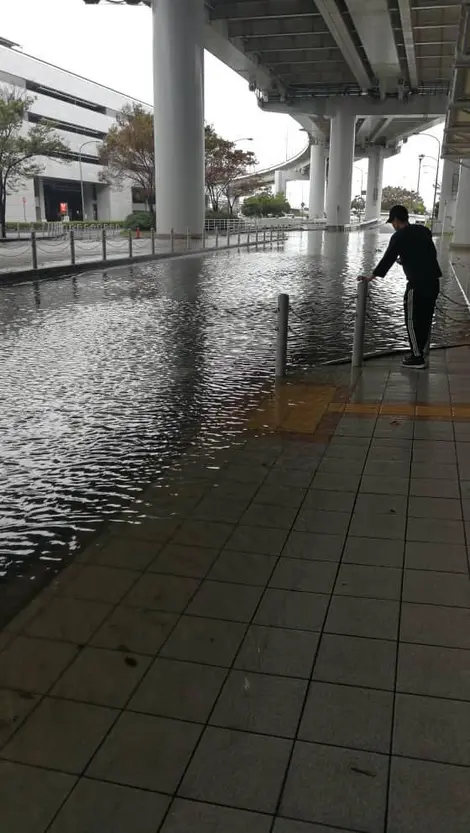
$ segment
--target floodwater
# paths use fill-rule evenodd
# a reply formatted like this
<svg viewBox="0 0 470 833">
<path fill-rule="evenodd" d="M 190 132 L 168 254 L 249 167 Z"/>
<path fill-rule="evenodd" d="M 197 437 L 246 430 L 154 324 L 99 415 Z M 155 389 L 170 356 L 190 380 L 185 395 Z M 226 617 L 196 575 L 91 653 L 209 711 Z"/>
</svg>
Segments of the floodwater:
<svg viewBox="0 0 470 833">
<path fill-rule="evenodd" d="M 78 546 L 83 530 L 92 530 L 127 504 L 144 483 L 161 479 L 184 449 L 225 446 L 241 434 L 244 414 L 272 384 L 275 352 L 276 300 L 278 292 L 288 292 L 292 303 L 289 364 L 296 369 L 347 355 L 351 347 L 357 273 L 369 272 L 388 243 L 388 234 L 378 229 L 361 234 L 292 233 L 281 248 L 222 253 L 171 260 L 48 281 L 0 288 L 0 576 L 3 580 L 24 573 L 40 559 L 55 563 Z M 396 266 L 386 278 L 372 285 L 367 326 L 366 350 L 382 350 L 406 345 L 402 314 L 403 274 Z M 458 343 L 468 338 L 468 315 L 465 309 L 442 299 L 433 336 L 436 343 Z M 445 279 L 442 289 L 458 301 L 459 293 L 451 279 Z"/>
</svg>

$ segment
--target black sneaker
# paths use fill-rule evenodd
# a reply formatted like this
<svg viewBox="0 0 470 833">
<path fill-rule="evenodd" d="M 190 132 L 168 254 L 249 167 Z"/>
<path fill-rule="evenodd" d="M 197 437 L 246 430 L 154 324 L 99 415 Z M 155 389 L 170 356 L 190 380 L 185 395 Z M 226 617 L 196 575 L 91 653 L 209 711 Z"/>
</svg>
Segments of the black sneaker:
<svg viewBox="0 0 470 833">
<path fill-rule="evenodd" d="M 402 366 L 406 368 L 415 369 L 426 369 L 426 363 L 425 359 L 421 356 L 416 356 L 412 355 L 404 358 L 402 362 Z"/>
</svg>

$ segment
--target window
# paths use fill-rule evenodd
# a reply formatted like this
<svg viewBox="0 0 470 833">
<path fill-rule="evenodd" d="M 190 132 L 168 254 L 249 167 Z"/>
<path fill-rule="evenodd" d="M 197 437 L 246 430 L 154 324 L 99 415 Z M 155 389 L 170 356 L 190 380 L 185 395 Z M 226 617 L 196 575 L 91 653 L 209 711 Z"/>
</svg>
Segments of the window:
<svg viewBox="0 0 470 833">
<path fill-rule="evenodd" d="M 57 129 L 60 129 L 68 132 L 86 136 L 100 140 L 104 139 L 106 135 L 105 132 L 65 122 L 55 119 L 51 119 L 42 115 L 29 112 L 27 118 L 30 123 L 38 123 L 44 120 L 52 121 Z"/>
<path fill-rule="evenodd" d="M 47 87 L 32 81 L 27 80 L 25 85 L 27 90 L 51 97 L 58 100 L 61 100 L 74 105 L 103 114 L 107 114 L 107 108 L 101 105 L 96 104 L 55 89 Z"/>
</svg>

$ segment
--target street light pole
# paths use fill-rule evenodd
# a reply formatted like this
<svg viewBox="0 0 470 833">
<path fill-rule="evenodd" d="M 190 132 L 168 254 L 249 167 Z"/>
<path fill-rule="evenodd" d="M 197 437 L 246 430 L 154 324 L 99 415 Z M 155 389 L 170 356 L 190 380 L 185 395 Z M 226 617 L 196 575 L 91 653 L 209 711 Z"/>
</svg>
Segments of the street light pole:
<svg viewBox="0 0 470 833">
<path fill-rule="evenodd" d="M 86 145 L 91 144 L 96 144 L 96 140 L 87 140 L 81 144 L 78 151 L 79 159 L 79 171 L 80 179 L 81 199 L 82 217 L 82 221 L 86 220 L 85 219 L 85 209 L 84 190 L 84 186 L 82 164 L 82 150 Z"/>
<path fill-rule="evenodd" d="M 421 174 L 421 170 L 422 162 L 424 158 L 424 154 L 420 154 L 418 157 L 419 163 L 418 169 L 417 190 L 417 194 L 419 197 L 420 180 Z"/>
<path fill-rule="evenodd" d="M 441 142 L 437 137 L 432 134 L 425 132 L 415 134 L 415 135 L 424 136 L 431 138 L 438 143 L 439 150 L 436 171 L 435 183 L 434 188 L 434 195 L 432 211 L 431 224 L 431 233 L 433 232 L 434 220 L 435 209 L 438 183 L 439 163 L 441 156 Z"/>
</svg>

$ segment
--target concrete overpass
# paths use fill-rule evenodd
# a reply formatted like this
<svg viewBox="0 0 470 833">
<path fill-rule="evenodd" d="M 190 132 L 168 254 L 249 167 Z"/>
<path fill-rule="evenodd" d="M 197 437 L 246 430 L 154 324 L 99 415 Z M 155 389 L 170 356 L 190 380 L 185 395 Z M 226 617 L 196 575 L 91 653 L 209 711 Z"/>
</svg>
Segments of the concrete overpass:
<svg viewBox="0 0 470 833">
<path fill-rule="evenodd" d="M 239 0 L 153 0 L 157 177 L 157 211 L 160 232 L 202 228 L 204 199 L 203 148 L 203 55 L 204 47 L 245 78 L 263 110 L 291 114 L 309 134 L 310 216 L 323 214 L 325 190 L 325 155 L 331 156 L 326 201 L 327 222 L 330 227 L 342 227 L 349 219 L 353 159 L 359 150 L 369 157 L 367 216 L 377 216 L 380 204 L 383 161 L 385 154 L 396 148 L 402 139 L 442 121 L 447 111 L 454 70 L 454 53 L 462 31 L 462 4 L 456 0 Z M 455 164 L 449 160 L 444 173 L 455 191 Z M 140 0 L 126 0 L 134 5 Z M 151 7 L 152 0 L 142 0 Z"/>
</svg>

